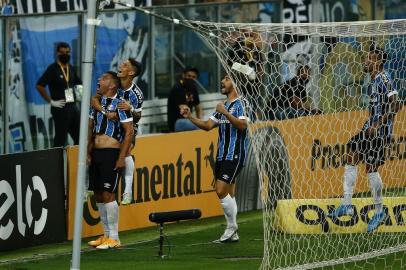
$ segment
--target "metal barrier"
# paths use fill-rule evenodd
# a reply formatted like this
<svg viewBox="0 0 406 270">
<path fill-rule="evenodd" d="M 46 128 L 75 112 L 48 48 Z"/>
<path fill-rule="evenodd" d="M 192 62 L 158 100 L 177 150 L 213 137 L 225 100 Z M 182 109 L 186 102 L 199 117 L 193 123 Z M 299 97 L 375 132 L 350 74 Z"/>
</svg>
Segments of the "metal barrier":
<svg viewBox="0 0 406 270">
<path fill-rule="evenodd" d="M 142 117 L 140 121 L 141 128 L 144 133 L 149 133 L 153 131 L 155 126 L 160 125 L 165 126 L 167 122 L 167 98 L 163 99 L 158 99 L 146 100 L 143 104 L 143 108 Z M 203 111 L 203 115 L 207 117 L 213 113 L 217 104 L 221 101 L 226 97 L 218 93 L 213 94 L 205 94 L 199 96 L 201 104 Z"/>
</svg>

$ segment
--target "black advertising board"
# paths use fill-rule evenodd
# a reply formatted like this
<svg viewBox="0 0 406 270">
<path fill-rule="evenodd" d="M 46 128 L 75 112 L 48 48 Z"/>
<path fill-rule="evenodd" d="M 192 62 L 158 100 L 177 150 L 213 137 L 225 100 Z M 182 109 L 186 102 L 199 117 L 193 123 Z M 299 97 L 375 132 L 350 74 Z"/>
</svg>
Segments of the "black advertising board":
<svg viewBox="0 0 406 270">
<path fill-rule="evenodd" d="M 64 170 L 63 161 L 63 148 L 56 148 L 54 149 L 14 154 L 0 156 L 0 251 L 16 249 L 31 246 L 59 242 L 66 240 L 66 224 L 64 187 L 63 174 Z"/>
</svg>

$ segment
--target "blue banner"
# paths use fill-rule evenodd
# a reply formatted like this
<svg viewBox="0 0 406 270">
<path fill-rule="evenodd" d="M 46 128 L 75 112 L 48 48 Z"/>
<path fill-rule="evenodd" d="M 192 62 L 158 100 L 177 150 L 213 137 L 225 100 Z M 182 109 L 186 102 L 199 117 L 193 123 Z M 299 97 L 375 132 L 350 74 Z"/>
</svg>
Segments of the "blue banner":
<svg viewBox="0 0 406 270">
<path fill-rule="evenodd" d="M 9 117 L 8 127 L 9 131 L 9 152 L 11 153 L 53 147 L 54 127 L 49 105 L 41 96 L 36 88 L 36 83 L 47 67 L 55 61 L 56 44 L 62 41 L 70 44 L 72 53 L 71 62 L 78 76 L 82 77 L 80 73 L 82 41 L 78 15 L 57 15 L 47 17 L 23 18 L 16 24 L 11 27 L 12 37 L 10 41 L 8 53 L 8 71 L 10 75 L 10 80 L 8 101 L 9 107 L 8 113 Z M 134 12 L 116 12 L 100 14 L 99 18 L 102 22 L 96 31 L 96 49 L 94 70 L 92 78 L 92 89 L 87 89 L 94 93 L 97 79 L 101 74 L 109 70 L 117 71 L 119 64 L 131 57 L 144 64 L 144 72 L 138 76 L 136 81 L 144 92 L 147 93 L 147 67 L 148 43 L 147 20 L 145 15 L 138 15 Z"/>
</svg>

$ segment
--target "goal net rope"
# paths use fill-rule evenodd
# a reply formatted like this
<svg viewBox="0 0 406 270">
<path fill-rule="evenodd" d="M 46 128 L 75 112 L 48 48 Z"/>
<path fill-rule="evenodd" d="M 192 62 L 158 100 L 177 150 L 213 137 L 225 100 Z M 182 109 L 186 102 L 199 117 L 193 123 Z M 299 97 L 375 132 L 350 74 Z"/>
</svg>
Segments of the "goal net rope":
<svg viewBox="0 0 406 270">
<path fill-rule="evenodd" d="M 370 109 L 376 98 L 378 80 L 368 68 L 367 57 L 372 49 L 384 53 L 383 66 L 379 71 L 388 91 L 395 91 L 397 102 L 402 103 L 406 96 L 406 20 L 385 21 L 295 24 L 257 24 L 184 21 L 198 33 L 217 54 L 226 73 L 230 75 L 240 96 L 247 100 L 251 110 L 251 123 L 249 127 L 260 179 L 263 208 L 264 236 L 264 255 L 261 269 L 312 269 L 318 267 L 333 269 L 393 269 L 405 263 L 402 258 L 405 250 L 406 230 L 405 220 L 406 216 L 406 111 L 402 106 L 389 128 L 394 130 L 383 148 L 385 162 L 378 170 L 383 183 L 383 207 L 386 217 L 373 232 L 367 233 L 368 226 L 377 210 L 365 166 L 365 161 L 361 159 L 357 167 L 357 175 L 352 197 L 353 213 L 340 216 L 331 216 L 342 202 L 343 191 L 343 177 L 349 148 L 348 141 L 361 130 L 370 117 Z M 369 153 L 379 149 L 369 144 Z M 380 153 L 371 158 L 381 158 Z"/>
</svg>

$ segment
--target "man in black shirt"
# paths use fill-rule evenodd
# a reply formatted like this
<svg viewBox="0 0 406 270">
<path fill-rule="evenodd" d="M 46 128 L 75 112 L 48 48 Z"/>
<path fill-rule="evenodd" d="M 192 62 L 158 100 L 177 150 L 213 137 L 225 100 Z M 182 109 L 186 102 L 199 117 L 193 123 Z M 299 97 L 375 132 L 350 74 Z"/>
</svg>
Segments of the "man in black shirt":
<svg viewBox="0 0 406 270">
<path fill-rule="evenodd" d="M 196 109 L 196 117 L 200 119 L 202 116 L 202 112 L 198 93 L 196 80 L 199 73 L 197 69 L 192 67 L 186 67 L 183 72 L 182 77 L 179 81 L 171 90 L 168 97 L 167 110 L 168 126 L 171 131 L 181 131 L 194 130 L 199 129 L 190 120 L 186 119 L 180 114 L 180 110 L 182 106 L 188 106 L 191 110 Z"/>
<path fill-rule="evenodd" d="M 74 86 L 82 83 L 80 78 L 76 74 L 73 69 L 72 65 L 69 64 L 70 56 L 70 45 L 64 42 L 60 42 L 57 46 L 56 50 L 57 58 L 56 62 L 48 66 L 46 70 L 39 79 L 36 86 L 37 89 L 41 95 L 51 106 L 51 112 L 54 122 L 55 130 L 54 147 L 65 146 L 66 144 L 68 132 L 70 134 L 75 144 L 79 144 L 79 132 L 80 116 L 79 111 L 75 103 L 76 99 L 76 95 L 73 89 Z M 51 94 L 49 95 L 46 90 L 47 85 Z"/>
<path fill-rule="evenodd" d="M 309 66 L 300 66 L 297 70 L 297 75 L 288 81 L 281 87 L 276 90 L 271 101 L 272 115 L 271 119 L 276 118 L 282 120 L 288 118 L 293 118 L 310 114 L 310 109 L 307 104 L 307 97 L 306 86 L 309 80 L 310 70 Z"/>
</svg>

